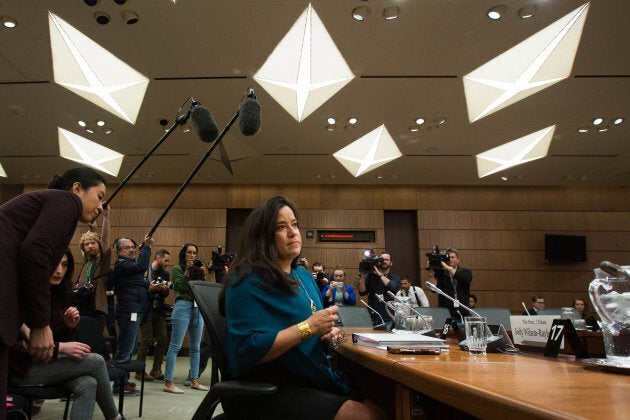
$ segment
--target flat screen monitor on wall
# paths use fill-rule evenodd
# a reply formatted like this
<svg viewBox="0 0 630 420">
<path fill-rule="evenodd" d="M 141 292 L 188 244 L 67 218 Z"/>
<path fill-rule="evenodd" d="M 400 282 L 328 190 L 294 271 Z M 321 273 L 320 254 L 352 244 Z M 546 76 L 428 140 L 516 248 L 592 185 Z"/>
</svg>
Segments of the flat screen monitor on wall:
<svg viewBox="0 0 630 420">
<path fill-rule="evenodd" d="M 581 262 L 586 261 L 586 236 L 562 235 L 545 234 L 545 261 L 561 261 L 572 262 L 570 261 Z"/>
</svg>

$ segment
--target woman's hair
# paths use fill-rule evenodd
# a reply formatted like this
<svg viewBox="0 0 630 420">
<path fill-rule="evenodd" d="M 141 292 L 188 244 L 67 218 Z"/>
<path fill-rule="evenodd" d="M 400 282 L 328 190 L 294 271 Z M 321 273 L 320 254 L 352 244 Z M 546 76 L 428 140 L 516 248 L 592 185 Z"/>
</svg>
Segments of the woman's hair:
<svg viewBox="0 0 630 420">
<path fill-rule="evenodd" d="M 179 254 L 179 264 L 184 271 L 186 268 L 186 252 L 189 246 L 193 246 L 196 250 L 198 253 L 198 246 L 192 243 L 185 243 L 181 248 Z"/>
<path fill-rule="evenodd" d="M 106 184 L 105 178 L 93 169 L 86 167 L 78 167 L 66 171 L 62 176 L 55 175 L 49 184 L 48 189 L 70 190 L 75 182 L 79 182 L 85 190 L 100 184 Z"/>
<path fill-rule="evenodd" d="M 67 271 L 60 284 L 55 286 L 51 286 L 50 290 L 51 298 L 51 325 L 63 325 L 63 316 L 66 309 L 71 306 L 72 279 L 74 271 L 74 260 L 73 255 L 70 249 L 66 249 L 64 253 L 68 260 Z"/>
<path fill-rule="evenodd" d="M 577 301 L 582 301 L 584 304 L 584 309 L 582 313 L 582 318 L 586 318 L 585 317 L 589 312 L 588 304 L 586 300 L 578 297 L 579 298 L 575 298 L 573 301 L 572 307 L 575 308 L 575 305 Z"/>
<path fill-rule="evenodd" d="M 263 288 L 268 289 L 275 287 L 288 292 L 294 292 L 297 282 L 281 269 L 275 244 L 275 235 L 277 215 L 281 208 L 288 206 L 293 212 L 297 220 L 297 209 L 294 203 L 282 196 L 277 196 L 269 199 L 251 212 L 242 226 L 238 252 L 232 265 L 230 271 L 236 274 L 238 279 L 234 282 L 224 281 L 220 301 L 220 307 L 223 312 L 224 296 L 226 287 L 232 287 L 237 285 L 253 271 L 262 278 Z M 297 266 L 297 256 L 292 262 L 292 269 Z"/>
</svg>

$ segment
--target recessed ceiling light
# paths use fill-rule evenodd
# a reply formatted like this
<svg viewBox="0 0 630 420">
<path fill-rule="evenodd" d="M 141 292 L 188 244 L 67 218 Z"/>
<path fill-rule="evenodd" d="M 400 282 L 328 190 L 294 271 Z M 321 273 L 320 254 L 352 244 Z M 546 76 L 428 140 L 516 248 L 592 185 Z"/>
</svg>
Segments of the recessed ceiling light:
<svg viewBox="0 0 630 420">
<path fill-rule="evenodd" d="M 400 9 L 396 6 L 389 6 L 383 10 L 383 18 L 386 20 L 394 20 L 398 18 L 400 13 Z"/>
<path fill-rule="evenodd" d="M 334 117 L 329 117 L 327 120 L 328 124 L 332 124 L 331 125 L 336 123 L 336 118 Z"/>
<path fill-rule="evenodd" d="M 588 127 L 581 127 L 576 130 L 580 133 L 586 133 L 590 130 L 589 129 Z"/>
<path fill-rule="evenodd" d="M 104 130 L 105 134 L 111 134 L 113 131 L 113 129 L 111 128 L 107 128 Z"/>
<path fill-rule="evenodd" d="M 356 117 L 350 117 L 348 120 L 348 124 L 354 125 L 355 124 L 359 121 L 358 120 Z"/>
<path fill-rule="evenodd" d="M 420 117 L 415 120 L 415 122 L 417 125 L 421 125 L 424 124 L 425 120 L 425 119 Z"/>
<path fill-rule="evenodd" d="M 613 120 L 613 124 L 616 125 L 617 125 L 621 124 L 624 120 L 624 118 L 622 117 L 618 117 Z"/>
<path fill-rule="evenodd" d="M 87 132 L 91 134 L 94 134 L 94 130 L 92 128 L 88 127 L 84 130 Z"/>
<path fill-rule="evenodd" d="M 80 121 L 77 121 L 77 124 L 82 127 L 86 127 L 87 125 L 88 124 L 84 121 L 82 120 L 78 120 Z"/>
<path fill-rule="evenodd" d="M 519 9 L 518 13 L 519 17 L 523 19 L 527 19 L 533 17 L 537 10 L 537 6 L 534 4 L 529 4 Z"/>
<path fill-rule="evenodd" d="M 331 131 L 331 132 L 336 130 L 336 125 L 334 124 L 327 124 L 325 127 L 327 131 Z"/>
<path fill-rule="evenodd" d="M 13 18 L 9 16 L 1 16 L 0 18 L 0 22 L 1 20 L 3 26 L 10 29 L 17 27 L 17 21 Z"/>
<path fill-rule="evenodd" d="M 414 126 L 410 126 L 409 129 L 410 132 L 418 132 L 420 128 L 419 126 L 415 125 Z"/>
<path fill-rule="evenodd" d="M 367 17 L 371 15 L 372 10 L 370 7 L 364 6 L 357 6 L 359 7 L 355 7 L 352 11 L 352 16 L 355 20 L 360 21 L 364 21 Z"/>
<path fill-rule="evenodd" d="M 502 175 L 501 180 L 506 181 L 508 180 L 508 177 L 504 176 L 503 177 Z"/>
<path fill-rule="evenodd" d="M 595 125 L 599 125 L 603 122 L 603 118 L 599 117 L 598 117 L 594 119 L 593 118 L 592 124 Z"/>
<path fill-rule="evenodd" d="M 487 17 L 493 20 L 497 20 L 501 19 L 502 15 L 506 12 L 507 8 L 505 5 L 496 5 L 491 8 L 487 13 Z"/>
<path fill-rule="evenodd" d="M 97 120 L 96 122 L 97 126 L 102 127 L 106 124 L 105 121 L 101 120 Z"/>
<path fill-rule="evenodd" d="M 444 125 L 446 121 L 446 117 L 438 117 L 434 119 L 434 122 L 439 126 L 440 126 Z"/>
<path fill-rule="evenodd" d="M 597 131 L 601 133 L 606 132 L 608 131 L 609 127 L 607 126 L 602 126 L 597 129 Z"/>
<path fill-rule="evenodd" d="M 379 179 L 383 179 L 385 177 L 381 174 L 379 174 L 375 176 L 377 177 L 375 178 Z"/>
</svg>

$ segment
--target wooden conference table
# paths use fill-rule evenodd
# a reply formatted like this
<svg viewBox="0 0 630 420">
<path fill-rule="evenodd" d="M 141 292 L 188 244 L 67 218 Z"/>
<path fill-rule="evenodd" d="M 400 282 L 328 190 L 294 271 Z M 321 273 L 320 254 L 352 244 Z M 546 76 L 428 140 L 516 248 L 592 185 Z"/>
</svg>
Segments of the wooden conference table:
<svg viewBox="0 0 630 420">
<path fill-rule="evenodd" d="M 523 354 L 517 355 L 490 353 L 484 356 L 472 355 L 459 349 L 455 340 L 449 340 L 450 350 L 439 355 L 410 355 L 390 354 L 385 350 L 355 344 L 349 339 L 337 349 L 337 363 L 340 368 L 355 368 L 362 385 L 369 384 L 368 398 L 389 400 L 385 408 L 382 403 L 376 402 L 398 419 L 431 418 L 435 417 L 450 418 L 472 416 L 487 419 L 570 419 L 574 418 L 599 419 L 630 419 L 630 375 L 585 368 L 583 363 L 573 356 L 561 355 L 557 359 L 545 357 L 541 354 Z M 425 397 L 452 411 L 422 409 L 424 415 L 412 416 L 412 407 Z M 347 338 L 354 332 L 365 332 L 369 330 L 345 328 Z"/>
</svg>

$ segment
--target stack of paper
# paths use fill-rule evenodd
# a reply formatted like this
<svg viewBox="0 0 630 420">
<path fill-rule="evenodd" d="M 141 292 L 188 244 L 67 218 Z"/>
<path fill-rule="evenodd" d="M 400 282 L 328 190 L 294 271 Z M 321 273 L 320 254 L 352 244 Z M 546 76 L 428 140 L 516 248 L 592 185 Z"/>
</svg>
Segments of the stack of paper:
<svg viewBox="0 0 630 420">
<path fill-rule="evenodd" d="M 403 333 L 353 333 L 352 336 L 353 343 L 373 347 L 385 349 L 389 346 L 413 346 L 434 347 L 448 350 L 448 346 L 444 340 L 436 337 L 432 337 L 420 334 L 410 333 L 405 332 Z"/>
</svg>

